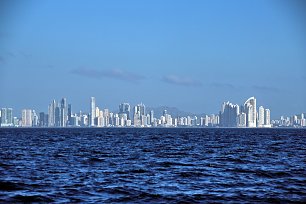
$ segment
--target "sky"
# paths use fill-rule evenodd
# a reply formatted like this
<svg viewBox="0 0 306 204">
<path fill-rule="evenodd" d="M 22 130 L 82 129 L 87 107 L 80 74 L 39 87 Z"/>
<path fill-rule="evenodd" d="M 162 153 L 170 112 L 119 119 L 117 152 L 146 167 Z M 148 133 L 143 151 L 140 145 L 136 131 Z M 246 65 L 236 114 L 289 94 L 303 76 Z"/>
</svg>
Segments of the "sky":
<svg viewBox="0 0 306 204">
<path fill-rule="evenodd" d="M 147 106 L 154 107 L 164 105 L 195 113 L 218 113 L 224 100 L 242 105 L 251 95 L 257 97 L 257 104 L 270 109 L 272 118 L 306 112 L 306 6 L 303 1 L 295 0 L 217 0 L 213 1 L 203 0 L 154 0 L 142 1 L 130 0 L 94 1 L 68 0 L 64 1 L 56 0 L 2 1 L 0 8 L 0 107 L 12 107 L 17 115 L 24 107 L 47 112 L 47 108 L 53 99 L 59 100 L 65 96 L 75 112 L 89 110 L 90 96 L 95 96 L 97 105 L 101 108 L 117 109 L 120 102 L 129 102 L 132 106 L 142 102 Z"/>
</svg>

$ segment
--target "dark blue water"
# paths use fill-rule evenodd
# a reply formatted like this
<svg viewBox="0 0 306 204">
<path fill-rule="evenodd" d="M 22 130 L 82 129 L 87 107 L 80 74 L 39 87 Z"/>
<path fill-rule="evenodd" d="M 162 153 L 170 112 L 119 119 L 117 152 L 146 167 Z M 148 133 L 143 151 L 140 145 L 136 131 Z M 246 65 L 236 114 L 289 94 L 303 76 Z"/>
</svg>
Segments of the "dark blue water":
<svg viewBox="0 0 306 204">
<path fill-rule="evenodd" d="M 186 202 L 191 203 L 216 202 L 236 203 L 259 202 L 306 202 L 306 129 L 0 129 L 0 202 L 93 202 L 168 203 Z"/>
</svg>

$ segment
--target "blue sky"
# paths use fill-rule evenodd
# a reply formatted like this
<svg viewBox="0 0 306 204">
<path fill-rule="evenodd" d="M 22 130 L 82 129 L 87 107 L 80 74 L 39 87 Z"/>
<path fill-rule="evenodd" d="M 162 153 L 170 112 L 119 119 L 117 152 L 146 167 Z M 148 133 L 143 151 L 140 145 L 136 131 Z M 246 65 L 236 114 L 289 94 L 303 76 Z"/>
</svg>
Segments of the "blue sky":
<svg viewBox="0 0 306 204">
<path fill-rule="evenodd" d="M 299 113 L 306 111 L 306 41 L 304 4 L 297 1 L 252 0 L 214 1 L 173 1 L 139 1 L 53 1 L 49 1 L 28 1 L 21 3 L 8 3 L 2 6 L 0 33 L 0 107 L 13 107 L 17 112 L 24 108 L 33 108 L 39 111 L 47 111 L 47 107 L 51 100 L 66 97 L 73 106 L 73 111 L 88 111 L 90 97 L 95 95 L 98 106 L 115 110 L 121 102 L 137 103 L 142 102 L 148 106 L 166 105 L 197 113 L 218 113 L 222 102 L 228 100 L 241 105 L 248 97 L 255 96 L 258 104 L 271 109 L 272 118 Z"/>
</svg>

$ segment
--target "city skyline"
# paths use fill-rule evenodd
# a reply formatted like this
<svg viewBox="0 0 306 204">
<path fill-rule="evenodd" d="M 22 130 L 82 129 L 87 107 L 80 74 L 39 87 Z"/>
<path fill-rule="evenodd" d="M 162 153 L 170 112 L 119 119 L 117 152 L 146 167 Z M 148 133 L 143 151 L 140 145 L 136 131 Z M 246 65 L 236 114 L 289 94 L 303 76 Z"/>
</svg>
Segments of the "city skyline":
<svg viewBox="0 0 306 204">
<path fill-rule="evenodd" d="M 306 109 L 306 97 L 304 93 L 306 85 L 306 60 L 303 54 L 306 52 L 305 27 L 303 7 L 291 1 L 227 1 L 223 0 L 211 1 L 153 1 L 145 2 L 137 0 L 125 1 L 116 0 L 112 1 L 50 1 L 32 1 L 20 3 L 6 3 L 0 6 L 1 19 L 0 34 L 0 107 L 14 107 L 17 111 L 27 106 L 41 111 L 45 108 L 44 104 L 50 103 L 50 96 L 57 98 L 65 96 L 74 102 L 74 109 L 86 110 L 87 98 L 94 96 L 111 110 L 117 109 L 117 104 L 122 100 L 128 101 L 132 104 L 136 104 L 140 101 L 149 106 L 170 105 L 189 112 L 213 112 L 219 108 L 224 99 L 231 101 L 242 101 L 251 94 L 256 96 L 258 101 L 273 107 L 273 116 L 277 117 L 301 112 Z"/>
<path fill-rule="evenodd" d="M 306 120 L 303 113 L 297 114 L 290 117 L 281 116 L 280 120 L 278 119 L 271 119 L 271 113 L 270 109 L 263 106 L 258 106 L 256 97 L 252 96 L 241 105 L 235 104 L 229 101 L 222 103 L 220 111 L 213 113 L 207 113 L 198 115 L 194 114 L 174 114 L 166 109 L 162 110 L 162 115 L 154 113 L 154 109 L 147 110 L 145 104 L 139 103 L 131 109 L 131 105 L 127 102 L 119 103 L 117 111 L 112 111 L 105 107 L 99 107 L 96 103 L 95 97 L 90 97 L 89 109 L 77 111 L 73 111 L 73 105 L 70 103 L 67 104 L 67 99 L 63 98 L 57 102 L 54 98 L 48 106 L 47 112 L 43 112 L 32 109 L 21 109 L 21 117 L 14 116 L 12 108 L 1 108 L 0 113 L 0 127 L 90 127 L 214 127 L 257 128 L 284 127 L 302 127 L 306 126 Z"/>
</svg>

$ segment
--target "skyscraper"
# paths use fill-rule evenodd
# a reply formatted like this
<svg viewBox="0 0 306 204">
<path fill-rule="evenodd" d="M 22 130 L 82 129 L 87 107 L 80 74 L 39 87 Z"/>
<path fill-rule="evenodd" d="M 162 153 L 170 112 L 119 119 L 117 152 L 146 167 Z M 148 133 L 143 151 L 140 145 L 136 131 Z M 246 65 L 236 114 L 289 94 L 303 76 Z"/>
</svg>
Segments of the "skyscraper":
<svg viewBox="0 0 306 204">
<path fill-rule="evenodd" d="M 22 127 L 32 127 L 32 110 L 30 109 L 23 109 L 22 112 Z"/>
<path fill-rule="evenodd" d="M 220 113 L 220 125 L 223 127 L 236 127 L 237 125 L 237 117 L 239 113 L 239 105 L 235 104 L 233 104 L 228 101 L 223 103 L 222 106 Z"/>
<path fill-rule="evenodd" d="M 11 108 L 7 108 L 7 123 L 11 126 L 13 123 L 13 109 Z"/>
<path fill-rule="evenodd" d="M 256 117 L 257 113 L 256 112 L 256 101 L 255 97 L 250 97 L 244 104 L 244 110 L 246 114 L 246 123 L 247 127 L 256 127 L 257 123 L 255 122 L 257 122 Z"/>
<path fill-rule="evenodd" d="M 265 127 L 271 127 L 270 118 L 270 110 L 269 109 L 265 109 L 265 113 L 264 122 Z"/>
<path fill-rule="evenodd" d="M 141 104 L 136 105 L 134 109 L 134 113 L 135 113 L 139 112 L 140 116 L 146 115 L 145 114 L 145 106 L 142 102 Z"/>
<path fill-rule="evenodd" d="M 136 126 L 145 125 L 141 123 L 145 120 L 142 120 L 142 117 L 145 116 L 145 105 L 142 103 L 137 105 L 134 108 L 134 118 L 133 116 L 134 121 L 134 125 Z"/>
<path fill-rule="evenodd" d="M 150 122 L 151 126 L 154 120 L 154 111 L 152 109 L 150 112 Z"/>
<path fill-rule="evenodd" d="M 32 125 L 33 127 L 37 127 L 39 122 L 39 118 L 35 110 L 32 110 L 32 116 L 31 114 L 32 119 L 31 117 L 32 121 Z"/>
<path fill-rule="evenodd" d="M 48 110 L 48 127 L 54 127 L 55 125 L 55 111 L 57 104 L 56 106 L 56 102 L 54 99 L 51 103 L 50 105 L 49 103 Z"/>
<path fill-rule="evenodd" d="M 68 104 L 68 112 L 67 110 L 68 116 L 68 120 L 67 124 L 70 125 L 74 124 L 72 122 L 72 105 L 70 104 Z"/>
<path fill-rule="evenodd" d="M 126 114 L 127 116 L 128 121 L 130 118 L 130 104 L 128 103 L 121 103 L 119 106 L 119 114 Z"/>
<path fill-rule="evenodd" d="M 96 115 L 95 114 L 96 108 L 96 104 L 95 97 L 91 97 L 90 106 L 90 118 L 89 125 L 91 126 L 95 126 L 95 119 Z"/>
<path fill-rule="evenodd" d="M 39 126 L 41 127 L 45 127 L 46 125 L 45 117 L 46 115 L 44 112 L 40 112 L 39 115 Z"/>
<path fill-rule="evenodd" d="M 61 111 L 59 106 L 56 106 L 55 109 L 54 120 L 55 118 L 54 122 L 55 120 L 54 126 L 56 127 L 60 127 L 61 123 Z"/>
<path fill-rule="evenodd" d="M 242 114 L 241 112 L 238 116 L 238 122 L 237 120 L 238 124 L 238 127 L 246 127 L 246 114 L 242 112 Z"/>
<path fill-rule="evenodd" d="M 257 126 L 260 127 L 264 127 L 265 121 L 265 110 L 263 106 L 260 106 L 258 110 L 258 121 Z"/>
<path fill-rule="evenodd" d="M 13 109 L 11 108 L 2 108 L 1 111 L 1 120 L 0 122 L 1 126 L 13 126 Z"/>
<path fill-rule="evenodd" d="M 60 106 L 60 127 L 66 127 L 67 117 L 67 112 L 68 114 L 67 107 L 67 103 L 66 98 L 62 98 Z"/>
</svg>

